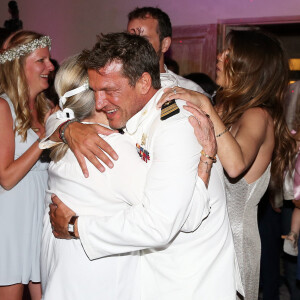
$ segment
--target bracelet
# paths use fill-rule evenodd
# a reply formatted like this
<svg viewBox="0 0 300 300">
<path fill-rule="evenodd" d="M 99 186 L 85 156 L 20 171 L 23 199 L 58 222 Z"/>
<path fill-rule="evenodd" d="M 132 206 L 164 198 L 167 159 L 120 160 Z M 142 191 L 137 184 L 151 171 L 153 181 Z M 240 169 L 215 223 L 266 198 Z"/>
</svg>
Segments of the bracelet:
<svg viewBox="0 0 300 300">
<path fill-rule="evenodd" d="M 212 163 L 215 163 L 217 161 L 216 156 L 212 157 L 205 153 L 204 150 L 201 150 L 201 155 L 202 155 L 211 160 L 212 160 Z"/>
<path fill-rule="evenodd" d="M 67 120 L 61 124 L 60 125 L 58 130 L 59 136 L 59 137 L 62 141 L 61 131 L 62 127 L 70 120 Z"/>
<path fill-rule="evenodd" d="M 60 132 L 60 137 L 62 141 L 66 144 L 68 144 L 66 139 L 65 136 L 65 131 L 70 124 L 75 122 L 79 122 L 80 121 L 76 118 L 72 119 L 71 119 L 64 123 Z"/>
<path fill-rule="evenodd" d="M 202 163 L 206 164 L 206 173 L 209 173 L 208 167 L 209 168 L 208 166 L 212 166 L 213 162 L 211 163 L 205 162 L 207 161 L 202 161 L 200 157 L 200 163 Z"/>
<path fill-rule="evenodd" d="M 221 136 L 227 132 L 231 129 L 231 126 L 230 126 L 226 128 L 225 129 L 225 130 L 217 135 L 216 136 L 216 137 L 220 137 Z"/>
</svg>

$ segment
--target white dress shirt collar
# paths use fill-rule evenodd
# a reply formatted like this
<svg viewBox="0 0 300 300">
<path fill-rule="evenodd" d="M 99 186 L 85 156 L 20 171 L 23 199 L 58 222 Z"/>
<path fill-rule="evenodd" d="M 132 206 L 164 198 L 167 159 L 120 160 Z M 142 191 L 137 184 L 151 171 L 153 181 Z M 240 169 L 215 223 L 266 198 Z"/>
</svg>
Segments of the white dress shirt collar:
<svg viewBox="0 0 300 300">
<path fill-rule="evenodd" d="M 176 75 L 174 73 L 167 69 L 166 65 L 164 65 L 165 73 L 160 73 L 161 85 L 163 87 L 170 86 L 174 87 L 175 86 L 179 86 L 179 84 Z"/>
</svg>

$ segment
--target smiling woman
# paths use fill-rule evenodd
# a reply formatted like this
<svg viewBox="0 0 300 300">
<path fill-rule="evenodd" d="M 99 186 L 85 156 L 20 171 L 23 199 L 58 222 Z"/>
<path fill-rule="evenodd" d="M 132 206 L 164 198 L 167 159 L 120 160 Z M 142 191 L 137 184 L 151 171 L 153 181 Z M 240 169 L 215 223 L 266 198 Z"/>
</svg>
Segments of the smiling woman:
<svg viewBox="0 0 300 300">
<path fill-rule="evenodd" d="M 36 98 L 37 95 L 42 91 L 48 88 L 48 77 L 49 73 L 53 70 L 53 66 L 49 59 L 49 48 L 41 48 L 37 49 L 29 55 L 26 60 L 24 69 L 25 75 L 29 89 L 30 95 L 32 98 Z"/>
<path fill-rule="evenodd" d="M 38 140 L 44 136 L 44 122 L 49 113 L 49 108 L 43 92 L 48 86 L 48 75 L 54 68 L 50 61 L 49 49 L 51 45 L 50 38 L 34 32 L 24 31 L 18 31 L 9 37 L 4 44 L 4 48 L 0 53 L 0 139 L 2 143 L 0 149 L 0 233 L 2 240 L 0 247 L 0 299 L 22 299 L 23 289 L 23 284 L 29 284 L 31 300 L 41 299 L 40 278 L 40 268 L 39 259 L 45 191 L 47 184 L 47 173 L 48 164 L 38 160 L 42 152 L 38 146 Z"/>
</svg>

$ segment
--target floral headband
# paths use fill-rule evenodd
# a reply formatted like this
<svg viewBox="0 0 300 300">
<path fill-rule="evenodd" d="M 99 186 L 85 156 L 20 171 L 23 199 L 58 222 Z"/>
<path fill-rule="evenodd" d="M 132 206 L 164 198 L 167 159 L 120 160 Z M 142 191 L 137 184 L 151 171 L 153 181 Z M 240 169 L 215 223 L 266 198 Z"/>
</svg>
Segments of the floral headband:
<svg viewBox="0 0 300 300">
<path fill-rule="evenodd" d="M 34 40 L 28 43 L 19 45 L 19 46 L 6 50 L 1 54 L 0 55 L 0 64 L 4 64 L 5 62 L 14 60 L 15 59 L 30 53 L 39 48 L 42 48 L 49 47 L 49 50 L 51 50 L 51 40 L 49 36 L 42 36 L 41 38 L 37 39 Z"/>
</svg>

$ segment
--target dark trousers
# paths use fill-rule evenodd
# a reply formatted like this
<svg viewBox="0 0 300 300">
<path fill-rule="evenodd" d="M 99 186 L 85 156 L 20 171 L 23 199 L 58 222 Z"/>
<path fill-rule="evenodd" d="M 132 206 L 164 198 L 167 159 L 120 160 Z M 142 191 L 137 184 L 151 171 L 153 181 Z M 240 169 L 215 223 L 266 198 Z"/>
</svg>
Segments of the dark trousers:
<svg viewBox="0 0 300 300">
<path fill-rule="evenodd" d="M 261 258 L 260 283 L 263 296 L 263 300 L 279 300 L 280 271 L 280 256 L 282 247 L 281 234 L 281 214 L 274 211 L 272 208 L 268 199 L 268 193 L 267 191 L 261 200 L 258 207 L 258 219 L 259 229 L 261 240 L 261 249 L 262 247 Z"/>
</svg>

